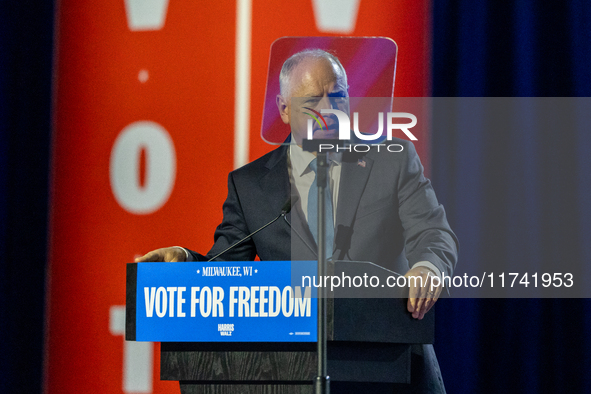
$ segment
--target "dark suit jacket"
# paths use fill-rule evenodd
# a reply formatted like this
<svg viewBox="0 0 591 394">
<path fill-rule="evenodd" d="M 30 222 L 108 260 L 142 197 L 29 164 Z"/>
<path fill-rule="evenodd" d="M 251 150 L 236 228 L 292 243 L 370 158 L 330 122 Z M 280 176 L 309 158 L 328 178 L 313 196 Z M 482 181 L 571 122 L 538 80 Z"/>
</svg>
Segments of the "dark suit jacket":
<svg viewBox="0 0 591 394">
<path fill-rule="evenodd" d="M 365 154 L 343 153 L 335 229 L 334 260 L 370 261 L 402 274 L 417 261 L 429 261 L 447 275 L 451 275 L 457 259 L 458 246 L 456 237 L 448 225 L 443 207 L 438 203 L 429 180 L 423 176 L 423 168 L 412 143 L 405 140 L 395 140 L 405 148 L 401 153 L 371 151 Z M 287 146 L 283 146 L 228 174 L 228 196 L 223 206 L 223 220 L 216 230 L 214 245 L 206 256 L 191 251 L 195 260 L 207 260 L 258 229 L 278 216 L 291 194 L 287 161 Z M 316 245 L 304 219 L 304 215 L 296 204 L 289 214 L 221 256 L 221 260 L 245 261 L 254 259 L 257 254 L 261 260 L 317 260 Z M 411 387 L 387 386 L 390 391 L 403 389 L 418 393 L 445 393 L 437 361 L 431 345 L 410 345 L 388 344 L 398 349 L 410 348 Z M 341 392 L 351 392 L 350 383 L 344 383 Z M 358 392 L 369 392 L 374 389 L 364 389 Z"/>
<path fill-rule="evenodd" d="M 451 275 L 457 259 L 457 239 L 447 223 L 443 207 L 438 203 L 429 180 L 423 176 L 423 168 L 411 142 L 397 139 L 393 143 L 401 144 L 405 149 L 398 153 L 388 152 L 383 147 L 379 153 L 375 148 L 364 154 L 344 152 L 343 157 L 335 230 L 334 260 L 370 261 L 403 274 L 415 263 L 426 260 L 438 267 L 444 274 Z M 206 256 L 191 252 L 196 260 L 208 259 L 267 223 L 278 215 L 291 193 L 287 164 L 287 146 L 282 146 L 258 159 L 230 173 L 228 179 L 228 196 L 223 206 L 223 221 L 215 231 L 213 247 Z M 220 260 L 253 260 L 257 254 L 261 260 L 316 260 L 316 245 L 300 210 L 296 205 L 285 220 L 279 220 L 250 239 L 221 256 Z"/>
</svg>

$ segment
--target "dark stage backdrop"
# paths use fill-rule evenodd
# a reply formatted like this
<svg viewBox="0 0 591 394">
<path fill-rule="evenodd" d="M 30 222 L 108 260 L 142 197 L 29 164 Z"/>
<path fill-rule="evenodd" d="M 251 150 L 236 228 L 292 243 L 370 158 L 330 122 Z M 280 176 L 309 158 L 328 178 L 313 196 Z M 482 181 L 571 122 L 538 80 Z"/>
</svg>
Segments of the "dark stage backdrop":
<svg viewBox="0 0 591 394">
<path fill-rule="evenodd" d="M 39 393 L 41 387 L 44 322 L 43 318 L 45 283 L 49 159 L 53 8 L 53 1 L 7 1 L 0 2 L 0 393 Z"/>
<path fill-rule="evenodd" d="M 537 259 L 540 265 L 554 266 L 559 273 L 562 261 L 574 261 L 586 266 L 591 263 L 590 229 L 591 157 L 591 132 L 560 127 L 552 131 L 523 130 L 522 135 L 510 135 L 507 130 L 500 129 L 490 136 L 476 128 L 432 135 L 432 176 L 438 197 L 445 206 L 450 221 L 460 240 L 460 264 L 468 265 L 520 267 L 525 259 Z M 591 4 L 585 1 L 546 2 L 530 0 L 512 2 L 477 0 L 433 1 L 433 96 L 482 97 L 591 96 Z M 591 301 L 578 299 L 529 299 L 525 300 L 444 300 L 437 305 L 437 352 L 448 392 L 453 393 L 578 393 L 591 392 Z"/>
<path fill-rule="evenodd" d="M 48 193 L 53 2 L 9 1 L 0 4 L 0 377 L 0 393 L 33 393 L 41 391 L 42 376 L 44 287 Z M 560 129 L 550 135 L 534 134 L 519 138 L 530 142 L 524 150 L 510 144 L 516 140 L 501 130 L 495 136 L 481 135 L 474 129 L 469 139 L 459 132 L 432 136 L 431 174 L 438 194 L 462 243 L 460 263 L 503 261 L 518 264 L 522 249 L 535 251 L 535 257 L 559 264 L 562 259 L 575 259 L 586 265 L 591 261 L 590 238 L 591 210 L 589 206 L 591 134 Z M 589 3 L 580 0 L 544 5 L 539 1 L 462 1 L 435 0 L 433 7 L 433 96 L 590 96 L 591 82 L 587 66 L 591 63 L 591 11 Z M 437 307 L 437 349 L 448 393 L 505 392 L 555 393 L 560 392 L 591 392 L 591 338 L 591 303 L 587 300 L 442 300 Z M 515 180 L 533 178 L 542 179 L 535 188 Z M 522 210 L 523 206 L 534 206 L 540 209 Z"/>
</svg>

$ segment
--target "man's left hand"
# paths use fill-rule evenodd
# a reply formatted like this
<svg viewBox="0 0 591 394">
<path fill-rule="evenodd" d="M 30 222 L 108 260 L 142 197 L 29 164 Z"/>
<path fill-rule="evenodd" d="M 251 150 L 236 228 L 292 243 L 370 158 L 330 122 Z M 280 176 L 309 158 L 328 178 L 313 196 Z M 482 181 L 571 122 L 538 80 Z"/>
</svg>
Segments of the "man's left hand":
<svg viewBox="0 0 591 394">
<path fill-rule="evenodd" d="M 409 280 L 409 296 L 407 306 L 408 311 L 412 314 L 413 318 L 421 320 L 426 313 L 430 310 L 438 299 L 442 290 L 442 286 L 432 286 L 432 278 L 436 276 L 434 272 L 428 268 L 423 266 L 419 266 L 408 271 L 405 275 L 405 277 L 416 277 L 416 280 L 412 279 Z"/>
</svg>

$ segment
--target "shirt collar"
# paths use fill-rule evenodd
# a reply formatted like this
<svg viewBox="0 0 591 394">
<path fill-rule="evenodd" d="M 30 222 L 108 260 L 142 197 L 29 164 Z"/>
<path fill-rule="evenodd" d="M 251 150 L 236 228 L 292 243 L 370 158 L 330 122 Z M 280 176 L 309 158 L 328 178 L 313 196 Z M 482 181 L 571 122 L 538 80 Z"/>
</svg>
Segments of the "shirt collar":
<svg viewBox="0 0 591 394">
<path fill-rule="evenodd" d="M 293 175 L 301 176 L 310 171 L 309 165 L 316 157 L 313 153 L 305 151 L 299 146 L 293 143 L 288 147 L 290 148 L 289 152 Z M 337 165 L 341 164 L 342 153 L 338 153 L 330 152 L 328 159 L 331 164 Z"/>
</svg>

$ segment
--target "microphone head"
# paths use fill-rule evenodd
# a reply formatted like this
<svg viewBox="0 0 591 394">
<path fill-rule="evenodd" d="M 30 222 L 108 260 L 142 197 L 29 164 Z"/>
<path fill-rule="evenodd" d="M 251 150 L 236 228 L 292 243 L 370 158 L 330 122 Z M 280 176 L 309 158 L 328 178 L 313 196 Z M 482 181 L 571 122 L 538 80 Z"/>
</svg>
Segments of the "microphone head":
<svg viewBox="0 0 591 394">
<path fill-rule="evenodd" d="M 298 201 L 299 197 L 298 195 L 293 195 L 289 197 L 285 203 L 282 208 L 282 214 L 285 215 L 290 212 L 294 204 Z"/>
</svg>

